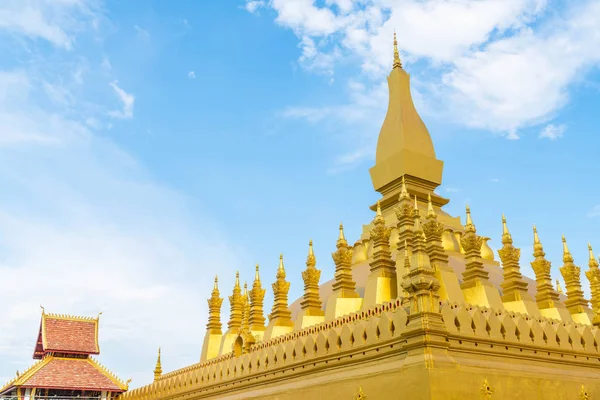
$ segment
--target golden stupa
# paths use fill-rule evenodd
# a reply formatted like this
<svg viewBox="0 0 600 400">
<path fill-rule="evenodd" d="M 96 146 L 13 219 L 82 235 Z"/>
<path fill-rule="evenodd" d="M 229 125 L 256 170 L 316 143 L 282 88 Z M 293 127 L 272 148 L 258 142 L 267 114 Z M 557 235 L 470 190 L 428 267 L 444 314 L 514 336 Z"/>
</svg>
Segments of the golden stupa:
<svg viewBox="0 0 600 400">
<path fill-rule="evenodd" d="M 251 290 L 241 288 L 238 274 L 229 302 L 231 312 L 226 331 L 222 326 L 220 316 L 222 301 L 216 279 L 209 303 L 209 319 L 200 362 L 164 375 L 158 360 L 154 383 L 122 394 L 122 400 L 253 399 L 367 399 L 371 400 L 420 399 L 600 399 L 600 269 L 590 247 L 588 278 L 591 283 L 591 307 L 584 297 L 579 272 L 563 236 L 563 266 L 559 269 L 565 281 L 566 295 L 553 286 L 550 267 L 537 232 L 533 228 L 534 281 L 523 277 L 520 271 L 520 249 L 514 247 L 506 220 L 502 215 L 502 248 L 498 251 L 499 263 L 484 238 L 478 235 L 471 212 L 467 206 L 465 224 L 441 210 L 450 201 L 433 192 L 442 182 L 443 163 L 436 158 L 432 140 L 411 99 L 409 74 L 402 67 L 394 35 L 394 64 L 388 79 L 390 104 L 378 140 L 375 166 L 370 170 L 374 188 L 383 196 L 372 208 L 376 215 L 353 246 L 347 242 L 341 224 L 333 258 L 335 267 L 334 280 L 320 285 L 320 273 L 310 242 L 306 268 L 302 273 L 305 294 L 293 304 L 288 303 L 289 282 L 282 255 L 273 288 L 274 305 L 266 323 L 262 306 L 265 294 L 257 266 Z"/>
</svg>

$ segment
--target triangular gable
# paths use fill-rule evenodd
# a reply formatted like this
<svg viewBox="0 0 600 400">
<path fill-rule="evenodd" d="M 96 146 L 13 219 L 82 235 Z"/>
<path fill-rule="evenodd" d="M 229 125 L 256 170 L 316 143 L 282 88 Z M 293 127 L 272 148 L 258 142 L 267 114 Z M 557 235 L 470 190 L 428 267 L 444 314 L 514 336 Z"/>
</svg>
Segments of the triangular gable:
<svg viewBox="0 0 600 400">
<path fill-rule="evenodd" d="M 42 358 L 45 353 L 54 353 L 92 355 L 96 355 L 100 353 L 98 338 L 98 332 L 99 318 L 93 318 L 48 314 L 43 312 L 40 327 L 33 358 L 38 359 Z"/>
</svg>

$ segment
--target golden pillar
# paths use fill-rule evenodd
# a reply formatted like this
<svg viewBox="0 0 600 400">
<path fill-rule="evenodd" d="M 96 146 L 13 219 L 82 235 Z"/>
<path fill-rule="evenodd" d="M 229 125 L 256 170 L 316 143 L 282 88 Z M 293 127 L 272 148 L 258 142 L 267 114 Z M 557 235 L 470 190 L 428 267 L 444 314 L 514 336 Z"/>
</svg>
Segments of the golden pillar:
<svg viewBox="0 0 600 400">
<path fill-rule="evenodd" d="M 565 281 L 567 299 L 565 304 L 571 315 L 573 320 L 577 323 L 581 323 L 591 325 L 593 318 L 593 314 L 588 306 L 588 301 L 584 298 L 580 278 L 580 268 L 574 264 L 574 260 L 569 250 L 564 234 L 562 238 L 563 246 L 563 266 L 559 269 Z"/>
<path fill-rule="evenodd" d="M 223 301 L 223 298 L 220 298 L 220 294 L 218 288 L 218 277 L 215 276 L 214 284 L 210 299 L 207 299 L 209 310 L 208 322 L 201 355 L 201 362 L 215 357 L 219 355 L 220 346 L 223 337 L 222 332 L 222 327 L 220 314 Z"/>
<path fill-rule="evenodd" d="M 452 268 L 448 265 L 448 257 L 442 243 L 442 236 L 444 232 L 444 225 L 438 221 L 438 217 L 434 210 L 430 194 L 428 197 L 428 207 L 426 221 L 422 226 L 426 237 L 426 250 L 435 273 L 435 277 L 440 283 L 439 295 L 442 300 L 448 300 L 454 302 L 464 302 L 464 297 L 456 274 Z"/>
<path fill-rule="evenodd" d="M 503 271 L 503 281 L 501 285 L 503 292 L 502 300 L 505 308 L 510 311 L 517 312 L 534 316 L 540 316 L 539 310 L 528 291 L 528 285 L 523 279 L 520 269 L 519 261 L 520 257 L 520 249 L 514 247 L 512 237 L 507 227 L 505 215 L 502 215 L 502 225 L 503 227 L 502 240 L 503 247 L 498 251 L 502 263 Z"/>
<path fill-rule="evenodd" d="M 391 228 L 386 227 L 384 218 L 381 213 L 380 203 L 378 201 L 377 206 L 376 215 L 373 221 L 373 227 L 370 232 L 370 237 L 373 244 L 373 259 L 370 263 L 370 273 L 367 279 L 364 296 L 363 309 L 367 309 L 372 307 L 377 304 L 388 302 L 397 298 L 397 281 L 395 263 L 391 258 L 390 243 Z"/>
<path fill-rule="evenodd" d="M 348 244 L 345 238 L 342 224 L 340 224 L 339 231 L 339 237 L 336 244 L 337 250 L 331 255 L 336 266 L 335 271 L 332 295 L 329 297 L 326 305 L 325 320 L 332 320 L 340 316 L 349 314 L 360 310 L 362 305 L 363 300 L 358 294 L 355 289 L 356 285 L 352 275 L 351 264 L 353 253 L 353 249 Z"/>
<path fill-rule="evenodd" d="M 228 324 L 228 330 L 223 336 L 220 347 L 219 355 L 230 353 L 232 351 L 234 343 L 239 334 L 242 323 L 242 316 L 244 304 L 244 299 L 242 295 L 239 278 L 239 272 L 236 272 L 235 282 L 232 294 L 229 298 L 230 306 L 230 318 Z"/>
<path fill-rule="evenodd" d="M 560 299 L 559 293 L 555 290 L 552 284 L 551 271 L 551 262 L 546 259 L 544 251 L 535 226 L 533 227 L 534 241 L 534 253 L 533 251 L 534 260 L 531 265 L 536 277 L 536 295 L 535 297 L 538 308 L 544 317 L 566 321 L 572 321 L 570 314 Z"/>
<path fill-rule="evenodd" d="M 264 334 L 265 329 L 265 320 L 263 308 L 263 303 L 266 290 L 262 288 L 262 286 L 259 274 L 259 266 L 257 263 L 255 270 L 255 277 L 252 288 L 249 294 L 250 303 L 249 318 L 249 328 L 253 335 L 257 336 L 261 339 Z"/>
<path fill-rule="evenodd" d="M 463 273 L 463 282 L 461 286 L 466 303 L 497 309 L 503 309 L 502 301 L 498 291 L 489 281 L 489 273 L 484 269 L 481 256 L 481 247 L 484 239 L 476 233 L 476 229 L 471 217 L 470 209 L 467 205 L 466 210 L 466 220 L 465 231 L 462 235 L 460 241 L 462 247 L 465 253 L 465 270 Z"/>
<path fill-rule="evenodd" d="M 599 263 L 596 259 L 594 255 L 591 243 L 588 243 L 589 259 L 588 265 L 590 269 L 585 273 L 590 283 L 591 297 L 590 303 L 594 311 L 600 309 L 600 272 Z"/>
<path fill-rule="evenodd" d="M 306 327 L 318 324 L 324 321 L 324 312 L 322 309 L 322 304 L 319 293 L 319 283 L 321 271 L 316 268 L 316 258 L 314 254 L 312 239 L 309 243 L 309 250 L 306 262 L 306 269 L 302 272 L 302 276 L 304 283 L 304 294 L 300 304 L 301 306 L 301 312 L 296 320 L 295 329 L 302 329 Z"/>
<path fill-rule="evenodd" d="M 413 245 L 413 236 L 414 216 L 415 208 L 406 189 L 404 176 L 403 176 L 401 187 L 400 197 L 398 205 L 395 210 L 397 221 L 398 238 L 396 256 L 397 294 L 402 297 L 404 302 L 407 298 L 408 294 L 404 289 L 402 285 L 404 277 L 408 272 L 403 260 L 403 255 L 406 249 Z"/>
<path fill-rule="evenodd" d="M 157 360 L 154 371 L 154 382 L 156 382 L 158 378 L 162 375 L 161 354 L 161 351 L 160 346 L 158 350 L 158 355 Z"/>
<path fill-rule="evenodd" d="M 283 259 L 283 255 L 280 255 L 279 265 L 276 276 L 276 282 L 272 284 L 272 287 L 274 295 L 274 301 L 271 314 L 269 316 L 269 323 L 265 333 L 264 340 L 268 340 L 292 331 L 293 329 L 293 323 L 291 319 L 291 312 L 288 307 L 288 295 L 290 284 L 290 282 L 286 281 L 286 274 Z"/>
</svg>

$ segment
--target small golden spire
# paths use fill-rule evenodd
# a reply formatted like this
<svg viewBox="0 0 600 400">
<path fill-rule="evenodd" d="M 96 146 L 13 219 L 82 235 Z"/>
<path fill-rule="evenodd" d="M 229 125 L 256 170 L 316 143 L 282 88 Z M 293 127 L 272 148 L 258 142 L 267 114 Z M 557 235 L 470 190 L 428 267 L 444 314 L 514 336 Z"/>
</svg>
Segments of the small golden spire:
<svg viewBox="0 0 600 400">
<path fill-rule="evenodd" d="M 398 68 L 402 68 L 402 64 L 400 59 L 398 50 L 396 34 L 394 30 L 394 39 L 393 43 L 394 49 L 394 56 L 393 69 Z"/>
<path fill-rule="evenodd" d="M 235 284 L 234 288 L 235 287 L 239 288 L 240 286 L 239 275 L 239 271 L 237 271 L 236 274 Z"/>
<path fill-rule="evenodd" d="M 280 254 L 279 261 L 278 271 L 283 271 L 285 274 L 285 270 L 283 260 L 283 254 Z"/>
<path fill-rule="evenodd" d="M 218 292 L 218 275 L 216 275 L 214 281 L 214 285 L 213 290 L 217 290 Z"/>
<path fill-rule="evenodd" d="M 410 199 L 410 197 L 407 190 L 405 182 L 405 178 L 406 177 L 402 176 L 402 182 L 401 187 L 400 200 L 405 199 Z"/>
<path fill-rule="evenodd" d="M 309 240 L 309 251 L 308 255 L 314 257 L 313 245 L 313 241 L 311 240 Z"/>
<path fill-rule="evenodd" d="M 534 245 L 538 245 L 541 244 L 536 227 L 537 226 L 533 225 L 534 241 Z"/>
<path fill-rule="evenodd" d="M 248 286 L 246 281 L 244 284 L 244 288 L 243 295 L 246 299 L 248 295 Z"/>
<path fill-rule="evenodd" d="M 381 217 L 382 215 L 381 211 L 381 207 L 380 200 L 377 201 L 377 206 L 376 215 L 377 217 Z"/>
<path fill-rule="evenodd" d="M 564 235 L 562 235 L 563 251 L 563 262 L 567 263 L 572 262 L 573 262 L 573 258 L 570 252 Z"/>
<path fill-rule="evenodd" d="M 340 223 L 339 228 L 339 238 L 338 238 L 336 246 L 338 247 L 341 246 L 346 246 L 347 244 L 347 242 L 344 234 L 343 225 L 344 224 Z"/>
<path fill-rule="evenodd" d="M 474 227 L 473 221 L 472 220 L 471 213 L 469 205 L 466 205 L 466 227 Z"/>
<path fill-rule="evenodd" d="M 161 348 L 159 347 L 158 351 L 158 355 L 156 365 L 154 371 L 154 381 L 156 381 L 162 374 L 161 355 Z"/>
<path fill-rule="evenodd" d="M 559 294 L 564 294 L 564 292 L 560 284 L 559 279 L 556 279 L 556 285 L 557 289 L 556 289 Z"/>
<path fill-rule="evenodd" d="M 598 262 L 595 257 L 593 251 L 592 247 L 590 242 L 588 242 L 589 258 L 589 264 L 590 268 L 597 267 L 598 267 Z"/>
<path fill-rule="evenodd" d="M 417 210 L 418 210 L 418 200 L 416 194 L 414 197 L 414 209 Z"/>
<path fill-rule="evenodd" d="M 256 263 L 256 268 L 255 277 L 252 288 L 249 293 L 249 305 L 245 311 L 248 315 L 248 329 L 255 331 L 260 331 L 264 330 L 264 325 L 265 321 L 263 307 L 263 303 L 266 290 L 262 288 L 259 272 L 259 265 Z"/>
<path fill-rule="evenodd" d="M 435 216 L 435 211 L 434 211 L 432 202 L 431 198 L 431 194 L 428 194 L 428 206 L 427 215 L 428 217 L 432 217 Z"/>
<path fill-rule="evenodd" d="M 316 258 L 314 254 L 312 240 L 310 240 L 308 254 L 306 262 L 306 269 L 301 273 L 304 284 L 304 294 L 301 303 L 301 308 L 305 313 L 305 315 L 324 315 L 321 309 L 322 304 L 319 293 L 319 283 L 321 271 L 316 268 Z"/>
<path fill-rule="evenodd" d="M 259 264 L 256 264 L 255 271 L 255 281 L 260 282 L 259 269 Z"/>
<path fill-rule="evenodd" d="M 503 228 L 502 239 L 502 243 L 505 244 L 512 244 L 512 237 L 507 227 L 507 225 L 506 218 L 504 214 L 502 214 L 502 222 Z"/>
</svg>

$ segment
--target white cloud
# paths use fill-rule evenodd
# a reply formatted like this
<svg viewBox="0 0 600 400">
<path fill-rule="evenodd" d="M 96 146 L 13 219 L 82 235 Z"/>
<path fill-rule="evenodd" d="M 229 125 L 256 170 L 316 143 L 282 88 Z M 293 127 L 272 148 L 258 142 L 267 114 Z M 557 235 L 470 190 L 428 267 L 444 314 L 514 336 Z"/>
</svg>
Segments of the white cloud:
<svg viewBox="0 0 600 400">
<path fill-rule="evenodd" d="M 259 9 L 265 6 L 265 2 L 260 0 L 251 0 L 246 2 L 245 8 L 248 12 L 253 13 L 257 13 L 258 9 Z"/>
<path fill-rule="evenodd" d="M 501 182 L 500 181 L 500 179 L 498 178 L 490 178 L 490 182 L 495 183 Z"/>
<path fill-rule="evenodd" d="M 109 84 L 114 90 L 117 95 L 123 106 L 123 110 L 117 110 L 109 112 L 109 115 L 116 118 L 125 119 L 129 119 L 133 118 L 133 112 L 135 100 L 135 96 L 126 92 L 118 86 L 118 81 L 114 81 Z"/>
<path fill-rule="evenodd" d="M 596 217 L 600 217 L 600 204 L 595 206 L 589 211 L 588 216 L 589 217 L 591 218 Z"/>
<path fill-rule="evenodd" d="M 559 138 L 563 137 L 564 133 L 566 130 L 566 125 L 564 124 L 557 125 L 551 124 L 547 124 L 542 130 L 539 135 L 539 138 L 543 138 L 551 140 L 556 140 Z"/>
<path fill-rule="evenodd" d="M 502 133 L 509 139 L 518 139 L 522 128 L 547 123 L 569 101 L 568 90 L 591 67 L 600 63 L 600 3 L 591 0 L 561 4 L 550 0 L 528 0 L 483 0 L 479 1 L 447 0 L 407 0 L 403 1 L 381 0 L 328 0 L 318 6 L 311 0 L 294 1 L 274 0 L 267 5 L 277 13 L 275 22 L 283 27 L 292 29 L 298 38 L 301 50 L 299 61 L 307 70 L 332 75 L 339 63 L 349 60 L 361 66 L 363 74 L 356 77 L 365 85 L 364 94 L 375 93 L 391 66 L 391 49 L 392 31 L 396 29 L 404 63 L 413 74 L 413 88 L 424 101 L 417 107 L 421 112 L 449 121 Z M 333 110 L 357 105 L 354 98 L 348 106 L 333 106 L 328 104 L 296 107 L 305 110 L 311 108 L 327 110 L 328 117 L 335 117 Z M 383 110 L 387 103 L 386 99 L 374 107 Z M 419 60 L 428 60 L 427 64 L 412 65 Z M 368 113 L 363 114 L 369 119 L 374 118 Z"/>
<path fill-rule="evenodd" d="M 188 78 L 191 79 L 196 79 L 196 75 L 194 71 L 189 71 L 188 74 Z"/>
<path fill-rule="evenodd" d="M 137 25 L 134 25 L 134 28 L 140 38 L 147 39 L 150 37 L 150 33 L 146 30 Z"/>
</svg>

